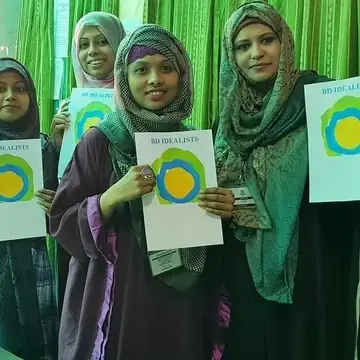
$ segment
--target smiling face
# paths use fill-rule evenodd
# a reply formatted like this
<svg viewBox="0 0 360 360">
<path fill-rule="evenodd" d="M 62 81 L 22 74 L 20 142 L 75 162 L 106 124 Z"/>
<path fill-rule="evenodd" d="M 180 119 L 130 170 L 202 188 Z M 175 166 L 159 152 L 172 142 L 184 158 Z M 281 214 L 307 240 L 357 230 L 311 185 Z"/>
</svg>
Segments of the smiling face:
<svg viewBox="0 0 360 360">
<path fill-rule="evenodd" d="M 128 72 L 128 81 L 130 90 L 133 98 L 139 107 L 154 111 L 164 109 L 174 101 L 178 95 L 180 87 L 180 82 L 179 75 L 171 61 L 161 54 L 157 54 L 153 55 L 149 55 L 137 60 L 129 65 Z"/>
<path fill-rule="evenodd" d="M 241 29 L 233 41 L 236 61 L 238 67 L 249 80 L 254 83 L 261 83 L 273 79 L 276 75 L 278 70 L 281 51 L 281 44 L 277 36 L 271 28 L 261 23 L 254 23 L 248 25 Z"/>
<path fill-rule="evenodd" d="M 115 54 L 108 41 L 96 26 L 84 26 L 84 27 L 80 36 L 79 43 L 78 57 L 82 68 L 87 74 L 99 80 L 105 80 L 113 71 L 115 59 Z"/>
<path fill-rule="evenodd" d="M 21 118 L 25 114 L 29 108 L 30 102 L 30 98 L 26 86 L 24 79 L 16 72 L 5 72 L 0 74 L 0 119 L 5 122 L 15 122 Z"/>
</svg>

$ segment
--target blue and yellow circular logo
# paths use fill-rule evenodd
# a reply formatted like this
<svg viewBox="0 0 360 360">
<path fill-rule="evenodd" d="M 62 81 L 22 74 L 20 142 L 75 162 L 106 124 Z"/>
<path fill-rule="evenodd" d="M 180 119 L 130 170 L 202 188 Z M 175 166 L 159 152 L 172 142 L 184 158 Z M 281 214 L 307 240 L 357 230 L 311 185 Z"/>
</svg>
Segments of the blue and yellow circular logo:
<svg viewBox="0 0 360 360">
<path fill-rule="evenodd" d="M 200 160 L 192 152 L 176 148 L 170 148 L 163 153 L 160 158 L 156 159 L 152 166 L 153 169 L 156 175 L 156 185 L 155 192 L 160 203 L 164 205 L 169 204 L 181 204 L 199 201 L 197 197 L 200 191 L 206 189 L 205 172 L 204 167 Z"/>
<path fill-rule="evenodd" d="M 90 103 L 83 109 L 77 114 L 75 122 L 75 132 L 76 142 L 78 142 L 87 131 L 92 127 L 96 125 L 101 122 L 104 118 L 106 114 L 112 112 L 111 108 L 107 105 L 99 101 L 95 101 Z"/>
<path fill-rule="evenodd" d="M 333 106 L 333 107 L 325 112 L 321 119 L 322 123 L 322 135 L 326 151 L 329 156 L 334 156 L 355 155 L 360 154 L 360 98 L 348 96 L 345 96 L 337 101 Z"/>
<path fill-rule="evenodd" d="M 33 171 L 27 162 L 23 158 L 17 157 L 7 154 L 0 156 L 0 202 L 4 202 L 11 203 L 9 202 L 27 201 L 31 200 L 34 196 Z"/>
</svg>

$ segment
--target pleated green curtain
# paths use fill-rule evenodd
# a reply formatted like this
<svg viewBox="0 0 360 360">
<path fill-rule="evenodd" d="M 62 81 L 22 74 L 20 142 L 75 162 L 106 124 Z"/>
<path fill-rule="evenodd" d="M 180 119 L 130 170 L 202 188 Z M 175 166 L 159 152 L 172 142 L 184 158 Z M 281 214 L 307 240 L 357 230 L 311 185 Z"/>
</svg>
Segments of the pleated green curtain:
<svg viewBox="0 0 360 360">
<path fill-rule="evenodd" d="M 49 133 L 51 121 L 53 115 L 54 59 L 54 39 L 53 35 L 54 29 L 54 19 L 53 0 L 22 0 L 19 21 L 19 28 L 17 40 L 16 58 L 28 68 L 34 80 L 40 109 L 41 125 L 41 130 L 46 133 Z"/>
<path fill-rule="evenodd" d="M 213 47 L 214 42 L 213 37 L 216 33 L 213 28 L 214 8 L 213 0 L 145 0 L 144 9 L 144 23 L 155 23 L 163 26 L 176 35 L 184 44 L 190 56 L 194 70 L 195 95 L 194 102 L 194 109 L 192 117 L 189 121 L 198 128 L 207 128 L 211 123 L 211 119 L 215 114 L 211 113 L 212 109 L 212 101 L 217 101 L 213 95 L 212 87 L 216 80 L 211 77 L 218 75 L 213 70 L 218 62 Z"/>
<path fill-rule="evenodd" d="M 54 106 L 53 96 L 54 91 L 54 15 L 53 0 L 22 0 L 20 11 L 18 36 L 17 37 L 16 58 L 28 68 L 34 80 L 40 111 L 41 131 L 49 135 L 51 122 L 53 116 Z M 56 258 L 57 254 L 55 240 L 48 236 L 47 239 L 47 245 L 50 261 L 54 274 L 55 278 L 57 278 Z"/>
<path fill-rule="evenodd" d="M 193 62 L 195 87 L 195 103 L 191 123 L 198 128 L 209 128 L 218 115 L 218 95 L 219 69 L 221 53 L 221 39 L 224 25 L 231 13 L 241 5 L 250 1 L 235 0 L 145 0 L 144 13 L 144 22 L 160 24 L 174 33 L 185 45 Z M 359 62 L 360 54 L 360 12 L 358 0 L 268 0 L 282 15 L 286 19 L 294 33 L 296 44 L 296 58 L 298 67 L 302 69 L 313 69 L 332 78 L 340 79 L 360 75 L 360 66 Z"/>
<path fill-rule="evenodd" d="M 66 76 L 64 92 L 63 91 L 64 98 L 70 97 L 72 88 L 76 86 L 74 75 L 72 67 L 71 56 L 71 51 L 72 39 L 75 26 L 79 19 L 86 14 L 92 11 L 102 11 L 111 13 L 119 17 L 120 5 L 120 0 L 70 0 L 70 11 L 69 38 L 69 42 L 68 57 L 66 63 Z"/>
</svg>

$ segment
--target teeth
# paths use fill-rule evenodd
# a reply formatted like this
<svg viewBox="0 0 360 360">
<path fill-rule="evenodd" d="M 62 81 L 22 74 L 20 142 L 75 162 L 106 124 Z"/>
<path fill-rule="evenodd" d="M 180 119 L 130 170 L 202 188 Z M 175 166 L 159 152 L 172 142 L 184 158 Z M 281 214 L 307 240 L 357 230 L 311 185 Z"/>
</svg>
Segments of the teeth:
<svg viewBox="0 0 360 360">
<path fill-rule="evenodd" d="M 93 65 L 98 65 L 102 63 L 104 61 L 102 60 L 99 60 L 95 61 L 91 61 L 90 64 Z"/>
<path fill-rule="evenodd" d="M 150 92 L 149 95 L 154 96 L 159 96 L 165 93 L 162 91 L 157 91 L 155 92 Z"/>
</svg>

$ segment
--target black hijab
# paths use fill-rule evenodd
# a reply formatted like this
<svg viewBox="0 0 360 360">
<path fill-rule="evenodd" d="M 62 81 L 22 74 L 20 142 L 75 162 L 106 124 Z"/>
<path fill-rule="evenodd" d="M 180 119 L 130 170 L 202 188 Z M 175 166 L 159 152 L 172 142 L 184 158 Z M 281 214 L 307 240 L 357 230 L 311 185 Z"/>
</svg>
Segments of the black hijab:
<svg viewBox="0 0 360 360">
<path fill-rule="evenodd" d="M 13 123 L 4 122 L 0 117 L 0 140 L 30 139 L 39 138 L 40 136 L 40 129 L 39 110 L 37 102 L 35 86 L 30 74 L 24 66 L 16 60 L 8 57 L 0 58 L 0 74 L 7 72 L 14 72 L 20 75 L 25 82 L 30 99 L 29 109 L 20 119 Z"/>
</svg>

